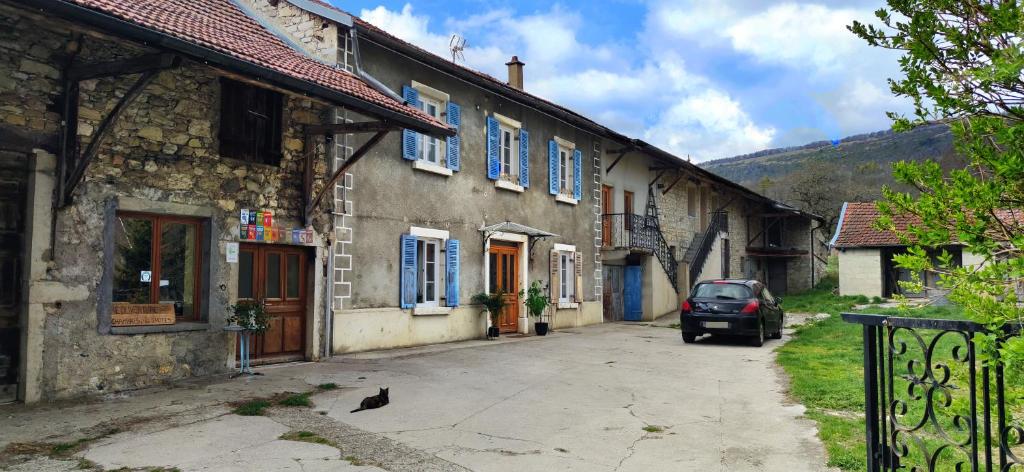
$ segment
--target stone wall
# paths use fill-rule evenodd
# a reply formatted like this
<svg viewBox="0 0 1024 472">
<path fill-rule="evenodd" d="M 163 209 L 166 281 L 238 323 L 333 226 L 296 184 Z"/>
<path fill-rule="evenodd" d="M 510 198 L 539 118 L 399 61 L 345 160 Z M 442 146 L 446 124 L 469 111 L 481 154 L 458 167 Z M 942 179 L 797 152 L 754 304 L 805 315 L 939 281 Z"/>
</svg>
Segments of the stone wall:
<svg viewBox="0 0 1024 472">
<path fill-rule="evenodd" d="M 310 54 L 329 64 L 336 64 L 338 60 L 338 26 L 332 22 L 323 19 L 293 5 L 286 0 L 278 1 L 276 6 L 265 0 L 241 0 L 263 20 L 277 27 L 281 33 L 285 34 Z"/>
<path fill-rule="evenodd" d="M 82 289 L 89 295 L 80 300 L 55 300 L 42 306 L 45 312 L 40 389 L 43 399 L 102 393 L 137 388 L 194 375 L 207 375 L 227 371 L 234 358 L 234 337 L 221 331 L 228 306 L 235 298 L 237 269 L 223 262 L 225 241 L 238 241 L 238 208 L 273 209 L 277 220 L 291 227 L 302 225 L 302 124 L 322 123 L 329 107 L 302 97 L 285 96 L 283 156 L 280 166 L 254 165 L 218 156 L 219 74 L 207 66 L 186 62 L 181 67 L 159 73 L 113 127 L 76 192 L 72 204 L 58 213 L 54 255 L 42 282 L 72 292 Z M 98 300 L 103 296 L 104 230 L 110 208 L 127 204 L 177 213 L 208 215 L 211 251 L 209 293 L 203 298 L 209 313 L 195 331 L 132 335 L 101 334 L 98 328 Z M 0 7 L 0 122 L 40 141 L 58 132 L 59 59 L 71 34 L 69 25 L 59 21 L 41 21 L 8 7 Z M 82 82 L 79 112 L 80 150 L 88 143 L 101 120 L 137 77 L 131 76 Z M 86 35 L 77 61 L 94 62 L 151 52 L 128 43 Z M 315 169 L 321 181 L 327 164 L 320 158 Z M 316 229 L 326 229 L 327 218 L 316 219 Z"/>
</svg>

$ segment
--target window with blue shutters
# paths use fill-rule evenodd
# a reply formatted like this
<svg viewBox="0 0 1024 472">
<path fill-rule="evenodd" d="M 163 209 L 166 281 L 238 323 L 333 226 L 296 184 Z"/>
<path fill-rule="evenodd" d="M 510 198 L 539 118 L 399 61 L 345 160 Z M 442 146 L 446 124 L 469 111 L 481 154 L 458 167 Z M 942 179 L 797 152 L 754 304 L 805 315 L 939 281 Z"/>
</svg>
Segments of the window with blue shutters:
<svg viewBox="0 0 1024 472">
<path fill-rule="evenodd" d="M 579 149 L 574 150 L 572 159 L 573 165 L 573 169 L 572 173 L 573 177 L 573 198 L 580 201 L 582 197 L 582 153 Z"/>
<path fill-rule="evenodd" d="M 553 195 L 559 195 L 559 147 L 557 142 L 553 139 L 549 141 L 549 157 L 548 161 L 549 165 L 549 192 Z"/>
<path fill-rule="evenodd" d="M 581 199 L 582 181 L 582 152 L 576 149 L 574 144 L 557 137 L 549 142 L 549 159 L 550 193 L 556 196 L 561 201 L 568 203 L 576 203 Z"/>
<path fill-rule="evenodd" d="M 402 155 L 405 160 L 417 160 L 419 155 L 418 149 L 419 139 L 419 133 L 408 129 L 404 129 L 402 135 Z M 408 104 L 418 108 L 420 107 L 417 90 L 408 85 L 403 85 L 403 97 Z"/>
<path fill-rule="evenodd" d="M 500 144 L 499 135 L 500 131 L 497 119 L 490 115 L 486 120 L 486 129 L 487 175 L 490 180 L 497 180 L 500 175 L 499 148 Z"/>
<path fill-rule="evenodd" d="M 400 279 L 400 306 L 403 308 L 412 308 L 416 305 L 417 283 L 417 239 L 414 235 L 404 234 L 401 237 L 401 253 L 400 262 L 401 266 Z"/>
<path fill-rule="evenodd" d="M 447 105 L 447 123 L 456 129 L 456 135 L 447 138 L 447 167 L 454 171 L 460 171 L 460 141 L 461 111 L 459 105 L 453 102 L 449 101 Z"/>
<path fill-rule="evenodd" d="M 529 187 L 529 135 L 527 130 L 520 128 L 519 133 L 519 183 L 522 187 L 527 188 Z"/>
<path fill-rule="evenodd" d="M 400 307 L 430 310 L 459 306 L 460 245 L 458 240 L 449 239 L 447 231 L 413 227 L 408 234 L 403 234 L 401 240 Z M 440 314 L 437 312 L 430 312 L 427 314 Z"/>
<path fill-rule="evenodd" d="M 459 297 L 460 257 L 460 244 L 458 240 L 448 239 L 446 249 L 446 283 L 447 287 L 446 294 L 446 305 L 449 307 L 455 307 L 459 305 Z"/>
<path fill-rule="evenodd" d="M 450 175 L 452 171 L 459 171 L 461 164 L 461 137 L 457 135 L 443 139 L 406 129 L 402 135 L 402 155 L 404 159 L 414 161 L 414 168 Z M 439 121 L 446 122 L 458 130 L 461 124 L 461 109 L 457 104 L 450 101 L 448 94 L 425 85 L 414 82 L 402 87 L 403 97 L 406 102 Z"/>
<path fill-rule="evenodd" d="M 522 193 L 529 184 L 528 134 L 519 121 L 495 113 L 487 118 L 488 160 L 488 177 L 496 182 L 496 187 Z"/>
</svg>

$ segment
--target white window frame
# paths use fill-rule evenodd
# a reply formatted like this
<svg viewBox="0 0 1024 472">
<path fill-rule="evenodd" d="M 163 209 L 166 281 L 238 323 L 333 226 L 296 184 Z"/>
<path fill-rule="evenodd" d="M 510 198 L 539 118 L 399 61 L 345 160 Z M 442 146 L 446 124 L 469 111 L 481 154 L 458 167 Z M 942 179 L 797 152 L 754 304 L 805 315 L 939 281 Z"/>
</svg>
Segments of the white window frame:
<svg viewBox="0 0 1024 472">
<path fill-rule="evenodd" d="M 556 136 L 555 141 L 558 147 L 558 160 L 559 194 L 573 200 L 575 193 L 574 188 L 575 182 L 574 177 L 574 152 L 576 148 L 574 143 Z"/>
<path fill-rule="evenodd" d="M 560 250 L 559 253 L 559 296 L 558 298 L 559 304 L 575 303 L 575 288 L 576 282 L 575 265 L 576 251 Z"/>
<path fill-rule="evenodd" d="M 447 164 L 443 150 L 444 146 L 440 139 L 424 133 L 419 133 L 420 142 L 418 148 L 418 154 L 417 159 L 432 165 L 447 167 Z M 440 121 L 442 120 L 444 103 L 434 97 L 421 93 L 419 99 L 422 111 Z M 430 159 L 429 152 L 431 149 L 435 150 L 434 160 Z M 435 107 L 433 113 L 429 110 L 430 105 Z"/>
<path fill-rule="evenodd" d="M 516 135 L 518 130 L 499 122 L 499 154 L 500 176 L 511 181 L 518 181 L 519 174 L 518 143 Z"/>
<path fill-rule="evenodd" d="M 418 140 L 416 162 L 415 168 L 432 171 L 443 170 L 448 170 L 447 155 L 447 144 L 444 140 L 421 133 L 417 135 Z M 411 87 L 416 90 L 419 96 L 420 110 L 442 122 L 446 122 L 447 105 L 450 100 L 449 94 L 418 82 L 412 81 Z M 436 151 L 435 161 L 430 161 L 428 151 L 433 147 Z M 434 113 L 428 112 L 428 104 L 436 107 Z M 445 176 L 451 173 L 441 171 Z"/>
<path fill-rule="evenodd" d="M 417 302 L 416 307 L 440 307 L 441 283 L 441 248 L 443 241 L 438 239 L 417 237 Z M 433 262 L 428 262 L 428 253 L 433 253 Z M 433 290 L 429 291 L 427 287 L 428 283 L 433 283 Z M 428 275 L 433 275 L 433 282 L 428 282 Z M 433 264 L 432 268 L 427 264 Z"/>
<path fill-rule="evenodd" d="M 416 227 L 410 227 L 409 234 L 417 238 L 417 290 L 415 307 L 413 311 L 413 315 L 441 315 L 450 313 L 451 309 L 446 306 L 447 300 L 442 305 L 441 300 L 445 294 L 447 285 L 446 272 L 447 259 L 445 254 L 447 242 L 450 237 L 449 231 L 430 228 Z M 425 274 L 426 268 L 424 251 L 421 250 L 421 242 L 425 248 L 428 243 L 436 244 L 435 255 L 435 292 L 434 301 L 420 303 L 419 298 L 422 289 L 425 292 Z"/>
<path fill-rule="evenodd" d="M 521 187 L 518 186 L 519 181 L 520 161 L 520 142 L 519 135 L 522 128 L 522 123 L 518 121 L 494 112 L 493 116 L 498 121 L 499 143 L 498 149 L 499 169 L 499 181 L 506 181 L 516 185 L 507 189 L 520 191 Z M 504 153 L 507 149 L 509 155 L 508 164 L 506 165 Z M 506 142 L 506 133 L 508 133 Z"/>
</svg>

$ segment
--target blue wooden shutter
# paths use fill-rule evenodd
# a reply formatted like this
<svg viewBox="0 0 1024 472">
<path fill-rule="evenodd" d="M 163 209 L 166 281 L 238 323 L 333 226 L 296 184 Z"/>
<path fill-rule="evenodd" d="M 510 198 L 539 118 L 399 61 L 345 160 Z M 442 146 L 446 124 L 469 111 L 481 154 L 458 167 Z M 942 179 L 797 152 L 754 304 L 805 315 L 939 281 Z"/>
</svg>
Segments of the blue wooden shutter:
<svg viewBox="0 0 1024 472">
<path fill-rule="evenodd" d="M 412 308 L 416 305 L 417 281 L 417 239 L 414 235 L 402 234 L 401 241 L 400 304 L 401 308 Z"/>
<path fill-rule="evenodd" d="M 582 162 L 583 158 L 581 150 L 574 150 L 573 159 L 573 164 L 574 168 L 573 173 L 574 177 L 573 190 L 574 199 L 580 200 L 582 196 Z"/>
<path fill-rule="evenodd" d="M 527 188 L 529 187 L 529 133 L 524 129 L 520 129 L 519 132 L 519 182 L 522 187 Z"/>
<path fill-rule="evenodd" d="M 499 127 L 498 122 L 494 117 L 490 116 L 486 120 L 487 144 L 487 168 L 488 172 L 487 177 L 492 180 L 498 180 L 500 173 L 499 150 L 500 145 L 499 138 Z"/>
<path fill-rule="evenodd" d="M 447 285 L 446 300 L 447 307 L 455 307 L 459 305 L 459 286 L 460 264 L 460 257 L 459 252 L 460 248 L 460 244 L 458 240 L 448 239 L 446 249 L 446 281 Z"/>
<path fill-rule="evenodd" d="M 449 101 L 447 105 L 447 123 L 456 129 L 456 135 L 447 138 L 447 167 L 454 171 L 460 171 L 460 141 L 459 130 L 461 123 L 461 111 L 459 105 Z"/>
<path fill-rule="evenodd" d="M 418 133 L 409 129 L 403 129 L 402 136 L 402 155 L 405 160 L 416 160 L 418 157 Z M 418 91 L 407 85 L 403 85 L 403 97 L 410 106 L 419 108 Z"/>
<path fill-rule="evenodd" d="M 559 165 L 558 146 L 555 140 L 549 140 L 549 190 L 552 195 L 559 195 Z"/>
</svg>

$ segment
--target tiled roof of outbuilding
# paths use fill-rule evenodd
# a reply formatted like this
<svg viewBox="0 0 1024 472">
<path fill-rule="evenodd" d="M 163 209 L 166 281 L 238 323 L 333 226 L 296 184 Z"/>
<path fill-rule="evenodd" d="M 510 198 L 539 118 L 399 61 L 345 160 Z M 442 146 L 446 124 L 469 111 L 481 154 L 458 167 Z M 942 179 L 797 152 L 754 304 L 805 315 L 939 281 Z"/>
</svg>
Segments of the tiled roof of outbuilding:
<svg viewBox="0 0 1024 472">
<path fill-rule="evenodd" d="M 881 215 L 874 202 L 849 202 L 844 204 L 838 225 L 836 234 L 832 242 L 833 247 L 840 248 L 903 246 L 895 231 L 880 231 L 874 228 L 874 224 Z M 1008 226 L 1019 227 L 1024 223 L 1024 212 L 1004 209 L 995 211 L 995 217 Z M 921 220 L 917 217 L 912 215 L 898 215 L 891 217 L 898 233 L 906 233 L 908 226 L 920 224 Z M 954 237 L 950 242 L 955 244 L 958 240 Z"/>
<path fill-rule="evenodd" d="M 229 0 L 59 0 L 55 2 L 76 5 L 224 54 L 254 65 L 321 87 L 353 97 L 368 105 L 368 112 L 373 113 L 372 108 L 377 107 L 393 112 L 431 128 L 450 129 L 447 125 L 436 120 L 417 109 L 395 100 L 377 90 L 354 74 L 318 61 L 291 48 L 273 33 L 248 16 Z"/>
<path fill-rule="evenodd" d="M 872 202 L 849 202 L 844 205 L 844 211 L 840 216 L 840 220 L 837 230 L 837 236 L 832 245 L 838 248 L 898 246 L 902 245 L 896 233 L 888 231 L 880 231 L 872 227 L 880 216 L 876 204 Z M 905 231 L 908 225 L 919 222 L 917 218 L 906 216 L 892 218 L 898 230 Z"/>
</svg>

